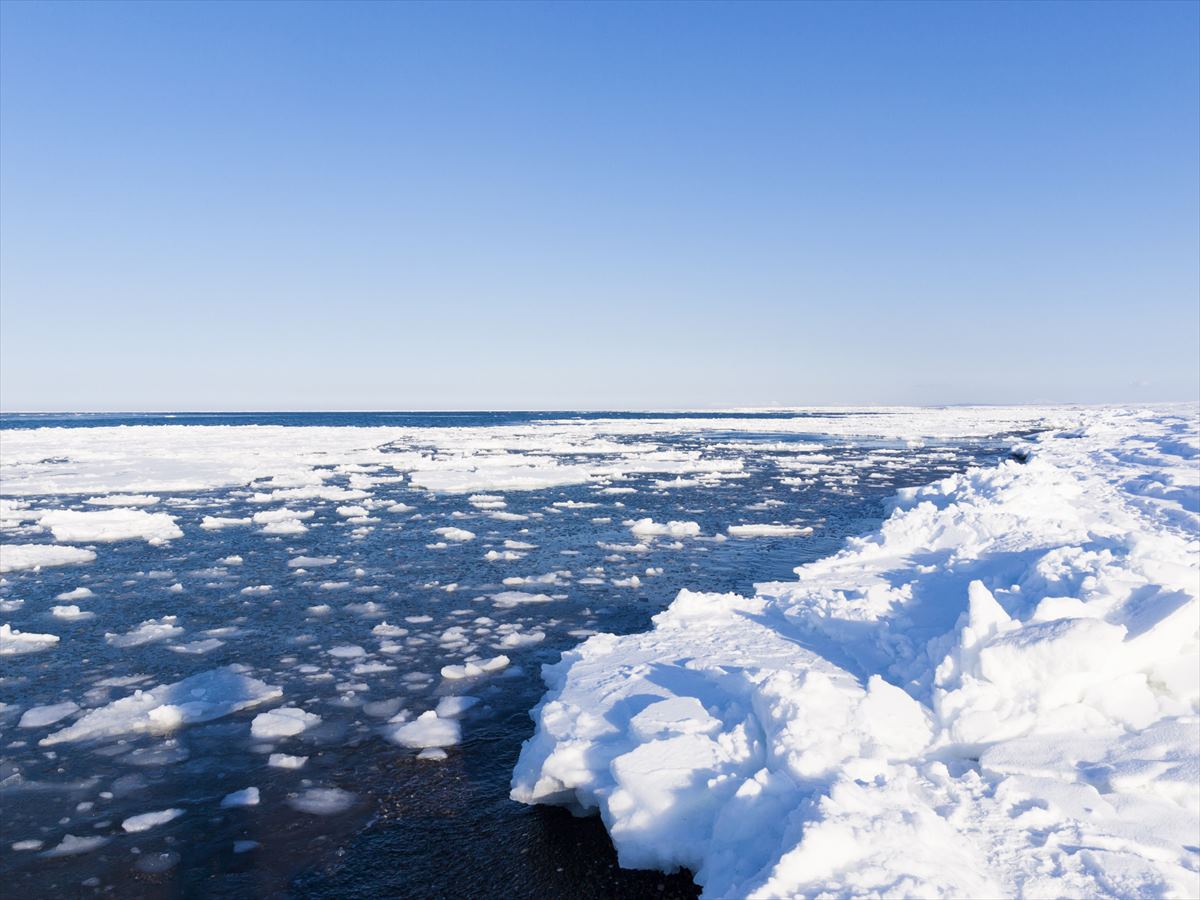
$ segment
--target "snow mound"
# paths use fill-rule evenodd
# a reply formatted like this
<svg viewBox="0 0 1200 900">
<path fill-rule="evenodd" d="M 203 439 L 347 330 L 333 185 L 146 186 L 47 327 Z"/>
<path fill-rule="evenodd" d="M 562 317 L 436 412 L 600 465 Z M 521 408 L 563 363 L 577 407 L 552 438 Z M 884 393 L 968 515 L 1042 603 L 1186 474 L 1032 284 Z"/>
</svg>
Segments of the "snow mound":
<svg viewBox="0 0 1200 900">
<path fill-rule="evenodd" d="M 860 896 L 1200 896 L 1195 846 L 1200 807 L 1200 442 L 1197 411 L 1192 407 L 1142 411 L 1079 410 L 1070 431 L 1046 433 L 994 468 L 979 468 L 898 495 L 892 514 L 876 534 L 850 540 L 843 551 L 797 569 L 798 582 L 758 584 L 755 597 L 682 592 L 646 634 L 594 636 L 542 671 L 548 688 L 513 775 L 513 799 L 600 812 L 624 866 L 692 871 L 707 897 Z"/>
</svg>

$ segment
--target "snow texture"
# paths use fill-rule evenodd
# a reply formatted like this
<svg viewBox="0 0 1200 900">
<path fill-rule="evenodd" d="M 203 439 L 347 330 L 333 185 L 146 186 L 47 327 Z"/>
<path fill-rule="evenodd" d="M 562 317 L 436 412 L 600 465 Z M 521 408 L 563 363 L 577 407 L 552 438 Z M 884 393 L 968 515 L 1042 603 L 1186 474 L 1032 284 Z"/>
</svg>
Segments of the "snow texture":
<svg viewBox="0 0 1200 900">
<path fill-rule="evenodd" d="M 1197 826 L 1200 821 L 1200 416 L 1188 407 L 1145 411 L 1077 410 L 1070 428 L 1047 432 L 1015 449 L 1014 459 L 900 493 L 884 526 L 828 558 L 797 568 L 797 582 L 759 584 L 753 597 L 682 591 L 646 634 L 593 636 L 543 672 L 548 689 L 513 775 L 513 799 L 599 812 L 625 867 L 691 870 L 707 897 L 878 896 L 1200 896 Z"/>
</svg>

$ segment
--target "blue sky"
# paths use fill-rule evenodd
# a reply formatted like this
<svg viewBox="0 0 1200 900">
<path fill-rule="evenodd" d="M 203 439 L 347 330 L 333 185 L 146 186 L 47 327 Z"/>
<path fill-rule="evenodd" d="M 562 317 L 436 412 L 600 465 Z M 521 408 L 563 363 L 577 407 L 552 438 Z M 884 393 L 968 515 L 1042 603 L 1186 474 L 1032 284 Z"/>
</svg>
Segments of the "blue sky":
<svg viewBox="0 0 1200 900">
<path fill-rule="evenodd" d="M 552 4 L 8 3 L 0 5 L 0 405 L 5 409 L 339 409 L 653 407 L 832 403 L 1087 402 L 1197 398 L 1200 385 L 1200 4 Z"/>
</svg>

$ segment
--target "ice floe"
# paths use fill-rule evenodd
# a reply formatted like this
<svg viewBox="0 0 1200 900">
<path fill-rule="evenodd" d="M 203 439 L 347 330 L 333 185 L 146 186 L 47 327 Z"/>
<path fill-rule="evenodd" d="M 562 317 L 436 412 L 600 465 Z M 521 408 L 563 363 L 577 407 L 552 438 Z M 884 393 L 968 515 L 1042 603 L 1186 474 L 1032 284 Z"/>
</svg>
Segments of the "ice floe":
<svg viewBox="0 0 1200 900">
<path fill-rule="evenodd" d="M 57 541 L 86 543 L 111 542 L 140 539 L 152 544 L 161 544 L 183 536 L 183 532 L 176 524 L 175 518 L 167 513 L 150 513 L 140 509 L 126 508 L 116 508 L 96 511 L 54 510 L 42 512 L 38 518 L 39 524 L 49 529 Z"/>
<path fill-rule="evenodd" d="M 0 573 L 32 569 L 80 564 L 90 562 L 96 559 L 96 553 L 90 549 L 48 544 L 5 544 L 0 545 Z"/>
<path fill-rule="evenodd" d="M 250 676 L 248 667 L 232 665 L 193 675 L 180 681 L 146 690 L 137 690 L 131 695 L 90 711 L 66 728 L 53 733 L 39 742 L 45 746 L 68 742 L 113 737 L 128 734 L 169 732 L 184 725 L 212 720 L 281 697 L 282 690 Z"/>
</svg>

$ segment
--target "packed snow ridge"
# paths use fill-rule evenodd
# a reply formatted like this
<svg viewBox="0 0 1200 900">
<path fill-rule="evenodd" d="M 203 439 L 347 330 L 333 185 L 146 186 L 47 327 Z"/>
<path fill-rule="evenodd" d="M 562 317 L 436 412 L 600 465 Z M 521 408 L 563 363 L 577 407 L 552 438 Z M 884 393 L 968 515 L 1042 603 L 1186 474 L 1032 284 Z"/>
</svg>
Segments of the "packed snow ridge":
<svg viewBox="0 0 1200 900">
<path fill-rule="evenodd" d="M 543 672 L 549 691 L 533 713 L 537 731 L 524 747 L 511 784 L 514 799 L 599 812 L 626 867 L 692 870 L 706 897 L 873 896 L 1200 896 L 1200 415 L 1190 407 L 1147 411 L 1085 410 L 1070 429 L 1046 432 L 995 468 L 979 468 L 900 495 L 879 533 L 851 541 L 839 554 L 797 569 L 798 582 L 759 584 L 755 597 L 682 592 L 649 632 L 627 636 L 595 635 Z"/>
</svg>

